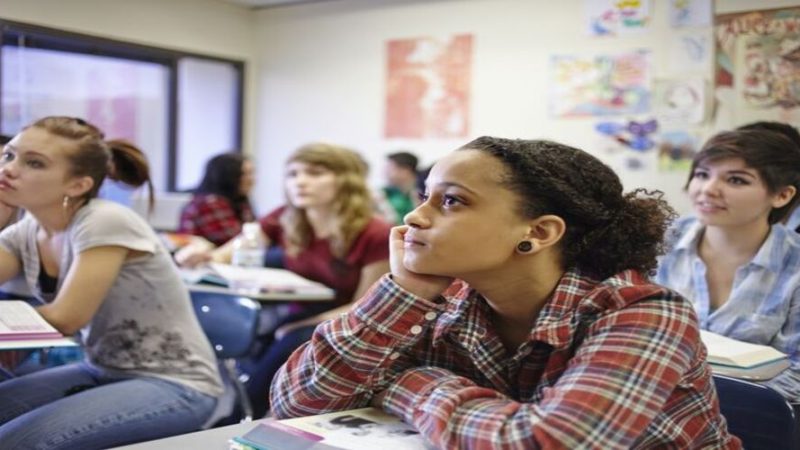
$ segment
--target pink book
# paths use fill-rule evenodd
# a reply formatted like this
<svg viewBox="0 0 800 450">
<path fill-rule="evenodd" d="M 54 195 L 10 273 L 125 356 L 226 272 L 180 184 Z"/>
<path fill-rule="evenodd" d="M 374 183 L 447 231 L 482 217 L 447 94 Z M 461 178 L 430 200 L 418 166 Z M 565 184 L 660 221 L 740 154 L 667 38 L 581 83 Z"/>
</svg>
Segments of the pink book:
<svg viewBox="0 0 800 450">
<path fill-rule="evenodd" d="M 40 316 L 33 306 L 21 300 L 2 300 L 0 303 L 0 341 L 31 339 L 50 339 L 63 337 L 64 336 Z"/>
</svg>

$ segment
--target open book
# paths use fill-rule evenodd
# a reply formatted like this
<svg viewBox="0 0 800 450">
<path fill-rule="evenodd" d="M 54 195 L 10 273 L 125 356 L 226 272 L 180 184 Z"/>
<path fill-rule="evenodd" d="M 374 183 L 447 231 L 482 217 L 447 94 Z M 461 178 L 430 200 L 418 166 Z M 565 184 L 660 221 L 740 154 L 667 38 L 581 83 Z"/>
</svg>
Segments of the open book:
<svg viewBox="0 0 800 450">
<path fill-rule="evenodd" d="M 277 421 L 267 421 L 259 423 L 248 433 L 231 439 L 231 449 L 242 450 L 257 449 L 306 450 L 333 450 L 337 449 L 360 450 L 390 449 L 395 450 L 425 450 L 431 448 L 414 428 L 396 418 L 374 408 L 360 409 L 306 417 Z"/>
<path fill-rule="evenodd" d="M 714 364 L 743 368 L 750 368 L 778 361 L 787 358 L 787 355 L 769 346 L 754 344 L 740 341 L 707 331 L 701 330 L 701 338 L 708 350 L 707 362 Z"/>
<path fill-rule="evenodd" d="M 2 300 L 0 303 L 0 340 L 11 340 L 50 339 L 64 337 L 60 333 L 40 316 L 34 307 L 23 301 L 19 300 Z"/>
<path fill-rule="evenodd" d="M 235 291 L 241 291 L 245 293 L 265 293 L 278 292 L 300 294 L 311 294 L 325 296 L 333 298 L 334 294 L 333 290 L 322 284 L 302 277 L 288 270 L 262 267 L 242 267 L 217 263 L 210 263 L 207 267 L 196 269 L 180 269 L 184 280 L 189 283 L 204 282 L 221 285 L 225 285 Z"/>
</svg>

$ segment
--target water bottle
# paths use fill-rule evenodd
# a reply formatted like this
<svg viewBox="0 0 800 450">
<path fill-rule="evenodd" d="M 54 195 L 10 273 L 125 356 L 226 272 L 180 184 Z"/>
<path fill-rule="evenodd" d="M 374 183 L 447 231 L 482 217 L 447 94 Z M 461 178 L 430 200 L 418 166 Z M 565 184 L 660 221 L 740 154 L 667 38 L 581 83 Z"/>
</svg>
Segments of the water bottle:
<svg viewBox="0 0 800 450">
<path fill-rule="evenodd" d="M 261 236 L 260 227 L 259 223 L 255 222 L 243 223 L 242 233 L 234 239 L 232 250 L 232 265 L 246 268 L 263 267 L 266 249 L 264 241 Z M 236 280 L 231 280 L 231 289 L 244 293 L 258 293 L 260 288 L 258 279 L 243 277 Z"/>
</svg>

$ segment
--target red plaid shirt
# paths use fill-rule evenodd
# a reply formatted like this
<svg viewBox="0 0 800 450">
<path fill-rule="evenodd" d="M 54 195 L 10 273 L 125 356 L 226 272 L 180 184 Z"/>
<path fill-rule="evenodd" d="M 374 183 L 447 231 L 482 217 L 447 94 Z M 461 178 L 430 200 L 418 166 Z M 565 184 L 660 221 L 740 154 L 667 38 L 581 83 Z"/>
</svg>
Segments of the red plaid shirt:
<svg viewBox="0 0 800 450">
<path fill-rule="evenodd" d="M 406 292 L 385 275 L 349 313 L 318 326 L 311 341 L 295 352 L 278 374 L 272 386 L 271 405 L 278 418 L 303 416 L 367 406 L 376 392 L 387 391 L 381 407 L 416 427 L 435 447 L 453 449 L 616 448 L 741 448 L 739 440 L 729 435 L 720 411 L 692 306 L 676 293 L 650 283 L 631 270 L 600 282 L 570 270 L 562 278 L 554 294 L 538 315 L 527 341 L 512 355 L 508 353 L 492 327 L 490 307 L 481 296 L 463 282 L 455 282 L 440 300 L 434 303 Z"/>
<path fill-rule="evenodd" d="M 255 217 L 249 204 L 243 205 L 241 220 L 237 216 L 229 200 L 222 196 L 214 194 L 196 194 L 182 211 L 177 232 L 201 236 L 218 246 L 222 245 L 240 233 L 244 222 L 254 221 Z"/>
</svg>

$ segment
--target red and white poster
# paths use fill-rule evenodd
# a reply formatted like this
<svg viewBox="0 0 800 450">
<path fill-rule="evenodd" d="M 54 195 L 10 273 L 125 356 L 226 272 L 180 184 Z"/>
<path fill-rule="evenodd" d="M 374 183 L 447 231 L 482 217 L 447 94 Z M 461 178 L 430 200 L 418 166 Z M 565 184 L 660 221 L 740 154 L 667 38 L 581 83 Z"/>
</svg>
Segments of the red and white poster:
<svg viewBox="0 0 800 450">
<path fill-rule="evenodd" d="M 431 38 L 392 40 L 387 43 L 387 70 L 385 136 L 389 138 L 453 138 L 466 137 L 469 132 L 469 110 L 473 36 L 468 34 L 461 34 L 446 40 Z"/>
</svg>

